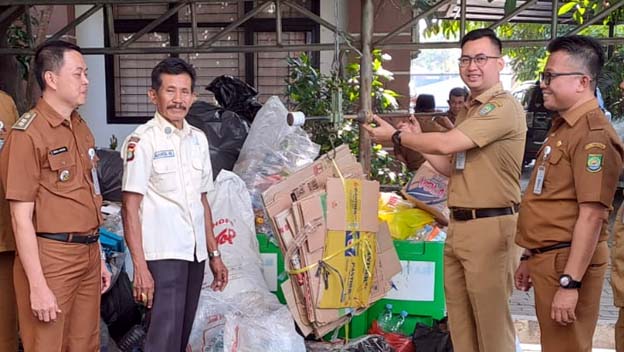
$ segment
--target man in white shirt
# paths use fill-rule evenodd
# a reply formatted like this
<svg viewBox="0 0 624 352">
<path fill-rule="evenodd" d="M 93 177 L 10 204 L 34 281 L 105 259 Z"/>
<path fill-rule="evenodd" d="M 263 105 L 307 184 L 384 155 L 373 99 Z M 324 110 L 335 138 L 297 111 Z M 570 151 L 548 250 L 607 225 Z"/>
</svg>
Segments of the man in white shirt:
<svg viewBox="0 0 624 352">
<path fill-rule="evenodd" d="M 152 71 L 152 86 L 148 93 L 150 99 L 157 109 L 154 118 L 139 127 L 126 139 L 122 148 L 124 163 L 122 211 L 125 236 L 134 262 L 134 298 L 147 306 L 149 323 L 145 345 L 145 351 L 185 351 L 194 319 L 202 284 L 206 259 L 215 278 L 210 288 L 222 291 L 228 283 L 228 272 L 220 257 L 218 246 L 213 233 L 211 212 L 206 195 L 213 187 L 212 172 L 208 142 L 204 133 L 186 122 L 185 117 L 194 99 L 195 70 L 189 64 L 178 58 L 167 58 L 159 63 Z"/>
</svg>

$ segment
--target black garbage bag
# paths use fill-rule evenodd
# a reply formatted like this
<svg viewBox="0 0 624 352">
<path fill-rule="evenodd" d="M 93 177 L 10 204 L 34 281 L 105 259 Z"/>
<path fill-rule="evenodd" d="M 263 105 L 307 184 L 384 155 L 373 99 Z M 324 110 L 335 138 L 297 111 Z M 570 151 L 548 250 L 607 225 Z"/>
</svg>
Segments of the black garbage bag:
<svg viewBox="0 0 624 352">
<path fill-rule="evenodd" d="M 417 322 L 412 338 L 412 340 L 415 350 L 419 352 L 453 352 L 453 349 L 449 331 L 445 328 L 447 319 L 445 317 L 442 321 L 434 321 L 433 328 Z"/>
<path fill-rule="evenodd" d="M 263 106 L 256 99 L 258 92 L 254 87 L 241 80 L 229 75 L 221 75 L 215 79 L 205 88 L 214 94 L 216 99 L 220 106 L 227 110 L 234 112 L 251 124 L 258 110 Z"/>
<path fill-rule="evenodd" d="M 96 149 L 96 154 L 99 159 L 97 167 L 97 171 L 101 193 L 104 200 L 116 202 L 121 202 L 122 198 L 122 193 L 121 186 L 123 171 L 123 161 L 120 156 L 119 152 L 109 149 Z"/>
<path fill-rule="evenodd" d="M 135 302 L 133 296 L 131 283 L 126 272 L 122 271 L 119 275 L 117 281 L 107 292 L 102 295 L 101 301 L 100 314 L 102 319 L 107 325 L 110 336 L 118 345 L 123 344 L 129 338 L 129 334 L 136 334 L 136 326 L 142 326 L 144 313 L 142 306 Z"/>
<path fill-rule="evenodd" d="M 203 101 L 196 101 L 191 107 L 186 117 L 188 123 L 200 129 L 206 134 L 210 147 L 210 153 L 214 180 L 222 169 L 232 170 L 237 160 L 249 130 L 248 124 L 236 113 L 208 103 Z"/>
</svg>

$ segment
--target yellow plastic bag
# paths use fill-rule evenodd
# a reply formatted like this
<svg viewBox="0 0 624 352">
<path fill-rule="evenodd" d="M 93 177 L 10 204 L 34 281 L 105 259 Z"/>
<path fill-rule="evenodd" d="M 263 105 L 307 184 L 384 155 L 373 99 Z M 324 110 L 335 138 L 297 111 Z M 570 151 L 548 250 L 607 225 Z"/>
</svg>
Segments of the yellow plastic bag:
<svg viewBox="0 0 624 352">
<path fill-rule="evenodd" d="M 413 208 L 411 209 L 402 209 L 392 213 L 383 216 L 388 219 L 383 219 L 388 222 L 391 235 L 394 239 L 404 240 L 416 234 L 416 232 L 423 228 L 425 225 L 433 223 L 435 220 L 432 215 L 425 211 L 417 208 Z"/>
<path fill-rule="evenodd" d="M 396 212 L 400 210 L 413 208 L 412 204 L 398 195 L 392 192 L 384 192 L 380 194 L 378 205 L 378 217 L 380 221 L 384 221 L 388 222 L 393 216 Z"/>
</svg>

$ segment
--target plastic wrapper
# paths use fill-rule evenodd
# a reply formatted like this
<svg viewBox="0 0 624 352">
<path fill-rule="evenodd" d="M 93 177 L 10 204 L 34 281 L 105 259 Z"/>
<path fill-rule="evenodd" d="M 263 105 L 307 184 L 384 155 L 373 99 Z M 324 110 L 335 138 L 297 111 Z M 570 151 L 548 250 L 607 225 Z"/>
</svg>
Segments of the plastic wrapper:
<svg viewBox="0 0 624 352">
<path fill-rule="evenodd" d="M 227 110 L 234 112 L 246 120 L 250 123 L 254 121 L 254 118 L 262 106 L 256 99 L 258 92 L 254 87 L 239 79 L 229 75 L 222 75 L 213 80 L 206 89 L 213 93 L 218 103 Z"/>
<path fill-rule="evenodd" d="M 431 214 L 423 210 L 414 208 L 410 208 L 406 209 L 401 209 L 393 212 L 379 213 L 380 220 L 387 222 L 389 227 L 391 236 L 395 239 L 401 240 L 405 240 L 416 235 L 427 225 L 435 222 L 435 220 Z"/>
<path fill-rule="evenodd" d="M 242 178 L 250 192 L 253 208 L 256 215 L 256 232 L 272 235 L 270 221 L 264 211 L 261 194 L 272 185 L 280 182 L 283 178 L 312 163 L 319 154 L 320 146 L 312 142 L 307 134 L 302 128 L 289 126 L 286 121 L 287 111 L 280 99 L 274 96 L 269 99 L 258 113 L 252 125 L 233 171 Z"/>
<path fill-rule="evenodd" d="M 214 179 L 222 169 L 228 170 L 232 170 L 249 131 L 248 123 L 236 113 L 208 103 L 203 101 L 197 101 L 191 107 L 185 119 L 192 125 L 200 129 L 205 133 L 209 143 L 213 175 Z"/>
<path fill-rule="evenodd" d="M 212 291 L 209 286 L 213 280 L 212 272 L 206 267 L 205 276 L 187 352 L 246 351 L 305 351 L 303 339 L 296 331 L 293 319 L 287 306 L 280 304 L 275 296 L 270 292 L 264 279 L 258 245 L 255 233 L 250 199 L 245 186 L 238 176 L 230 172 L 222 171 L 217 178 L 214 190 L 208 194 L 211 206 L 215 231 L 223 261 L 229 270 L 229 283 L 223 292 Z"/>
<path fill-rule="evenodd" d="M 382 335 L 366 335 L 357 338 L 351 341 L 339 350 L 342 352 L 394 352 L 395 350 L 385 339 Z"/>
</svg>

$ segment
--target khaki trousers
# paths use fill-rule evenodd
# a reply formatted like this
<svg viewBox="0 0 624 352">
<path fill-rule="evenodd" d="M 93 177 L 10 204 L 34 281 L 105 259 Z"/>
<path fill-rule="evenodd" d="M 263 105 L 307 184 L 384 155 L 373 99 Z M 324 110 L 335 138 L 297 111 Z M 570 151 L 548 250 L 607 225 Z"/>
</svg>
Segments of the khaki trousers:
<svg viewBox="0 0 624 352">
<path fill-rule="evenodd" d="M 513 287 L 513 272 L 519 256 L 519 249 L 514 243 L 517 215 L 511 215 L 476 219 L 468 221 L 451 221 L 444 253 L 444 267 L 445 291 L 451 336 L 455 352 L 515 352 L 515 332 L 509 306 L 509 301 Z"/>
<path fill-rule="evenodd" d="M 624 313 L 623 309 L 624 305 L 624 225 L 622 217 L 622 214 L 624 210 L 624 204 L 622 204 L 617 213 L 613 230 L 614 236 L 614 245 L 612 249 L 611 256 L 612 269 L 611 276 L 611 284 L 613 292 L 615 306 L 620 307 L 618 320 L 615 327 L 615 343 L 617 352 L 624 352 Z"/>
<path fill-rule="evenodd" d="M 61 312 L 56 321 L 47 323 L 39 321 L 33 314 L 31 309 L 29 284 L 20 260 L 19 253 L 16 258 L 14 268 L 14 278 L 20 326 L 20 335 L 26 352 L 85 352 L 100 351 L 99 326 L 101 279 L 101 269 L 99 243 L 86 244 L 66 243 L 37 237 L 39 249 L 39 255 L 43 272 L 49 287 L 56 297 Z"/>
<path fill-rule="evenodd" d="M 607 269 L 609 252 L 606 241 L 599 242 L 586 272 L 582 279 L 582 286 L 579 290 L 579 296 L 575 312 L 577 320 L 572 324 L 563 326 L 551 319 L 551 309 L 553 298 L 559 287 L 559 278 L 563 273 L 570 252 L 570 248 L 559 249 L 532 256 L 528 261 L 529 268 L 535 292 L 535 303 L 537 316 L 540 327 L 542 352 L 591 352 L 593 336 L 598 318 L 600 306 L 600 300 L 605 274 Z"/>
<path fill-rule="evenodd" d="M 0 252 L 0 341 L 0 351 L 5 352 L 16 352 L 18 347 L 17 334 L 17 315 L 15 295 L 15 291 L 13 285 L 13 263 L 15 255 L 15 251 L 8 251 L 6 252 Z"/>
</svg>

